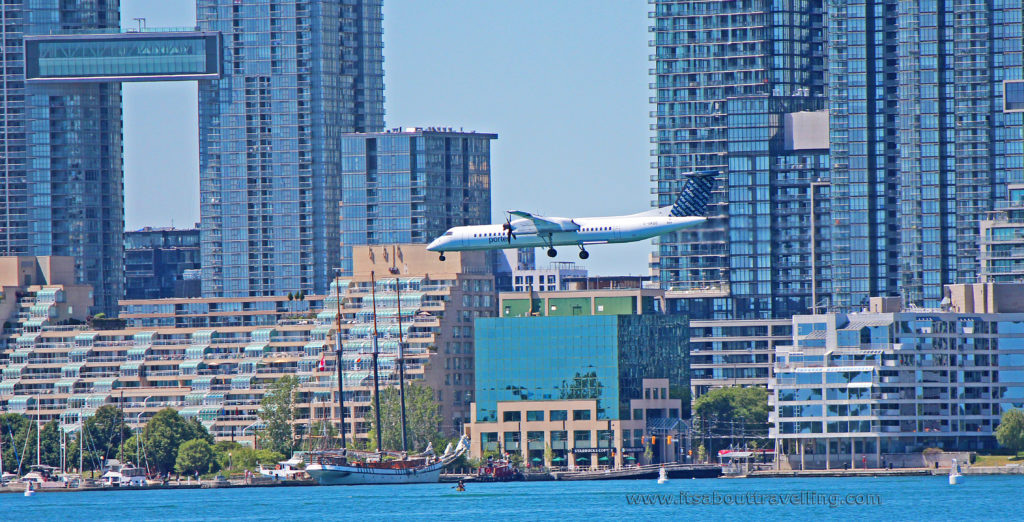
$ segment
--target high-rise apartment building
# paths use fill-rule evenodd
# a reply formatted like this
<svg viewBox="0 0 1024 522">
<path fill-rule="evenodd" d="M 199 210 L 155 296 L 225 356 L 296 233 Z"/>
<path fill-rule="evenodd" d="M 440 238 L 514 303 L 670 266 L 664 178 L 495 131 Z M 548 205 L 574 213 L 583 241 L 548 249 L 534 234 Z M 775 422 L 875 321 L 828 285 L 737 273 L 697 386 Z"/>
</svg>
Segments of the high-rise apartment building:
<svg viewBox="0 0 1024 522">
<path fill-rule="evenodd" d="M 733 152 L 746 152 L 729 145 L 738 135 L 729 131 L 746 117 L 745 141 L 767 140 L 770 136 L 759 137 L 751 124 L 754 119 L 780 118 L 792 108 L 770 106 L 767 97 L 806 97 L 810 106 L 794 110 L 813 110 L 814 101 L 824 93 L 824 59 L 823 10 L 821 1 L 796 1 L 779 8 L 755 1 L 721 2 L 698 0 L 654 1 L 655 65 L 655 146 L 658 206 L 668 205 L 675 199 L 687 172 L 698 170 L 716 170 L 722 173 L 719 189 L 709 210 L 710 221 L 706 227 L 690 229 L 661 237 L 658 244 L 659 280 L 665 288 L 684 290 L 716 288 L 724 297 L 714 307 L 741 317 L 769 317 L 776 313 L 769 297 L 772 287 L 757 288 L 740 302 L 734 302 L 728 290 L 736 267 L 731 264 L 733 228 L 747 222 L 754 227 L 768 228 L 771 221 L 790 219 L 765 208 L 760 214 L 755 201 L 759 191 L 769 189 L 767 178 L 758 181 L 764 188 L 754 188 L 732 175 L 753 176 L 752 170 L 744 170 L 739 159 L 732 160 Z M 776 156 L 786 154 L 781 145 L 771 151 L 764 145 L 763 171 L 768 169 L 766 162 L 780 162 Z M 762 101 L 734 102 L 743 97 L 761 97 Z M 809 170 L 827 168 L 816 162 Z M 754 190 L 750 198 L 738 192 Z"/>
<path fill-rule="evenodd" d="M 343 275 L 352 272 L 352 247 L 363 245 L 390 245 L 400 243 L 427 244 L 453 226 L 489 224 L 491 211 L 490 184 L 490 143 L 497 135 L 435 127 L 421 128 L 417 127 L 380 132 L 344 134 L 341 139 L 342 162 L 341 222 L 341 266 Z"/>
<path fill-rule="evenodd" d="M 223 33 L 223 78 L 199 85 L 201 218 L 203 294 L 207 296 L 259 296 L 292 292 L 325 293 L 338 265 L 340 240 L 341 160 L 341 133 L 383 130 L 383 77 L 381 0 L 287 0 L 268 2 L 239 2 L 235 0 L 197 0 L 197 20 L 200 28 Z"/>
<path fill-rule="evenodd" d="M 0 222 L 0 255 L 29 256 L 73 256 L 76 279 L 95 287 L 95 309 L 114 311 L 123 290 L 123 216 L 121 112 L 120 83 L 43 82 L 27 76 L 26 71 L 39 63 L 38 56 L 26 55 L 26 36 L 78 32 L 118 32 L 120 23 L 119 0 L 91 2 L 33 1 L 14 0 L 0 5 L 0 24 L 3 28 L 3 51 L 0 55 Z"/>
<path fill-rule="evenodd" d="M 186 271 L 200 269 L 200 245 L 198 228 L 190 229 L 160 228 L 145 227 L 138 230 L 125 232 L 125 293 L 127 299 L 146 299 L 198 297 L 200 290 L 198 281 L 186 278 Z"/>
</svg>

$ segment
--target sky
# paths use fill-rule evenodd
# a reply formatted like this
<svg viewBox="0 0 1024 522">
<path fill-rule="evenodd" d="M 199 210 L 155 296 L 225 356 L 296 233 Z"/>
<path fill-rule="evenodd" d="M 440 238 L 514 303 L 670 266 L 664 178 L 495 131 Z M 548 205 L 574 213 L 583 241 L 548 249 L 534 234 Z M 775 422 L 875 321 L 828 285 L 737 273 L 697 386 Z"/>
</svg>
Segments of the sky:
<svg viewBox="0 0 1024 522">
<path fill-rule="evenodd" d="M 499 134 L 492 144 L 492 219 L 503 222 L 506 210 L 514 209 L 561 217 L 627 214 L 649 209 L 652 201 L 650 124 L 649 25 L 647 0 L 384 0 L 385 127 L 444 126 Z M 195 82 L 124 83 L 124 139 L 126 227 L 130 230 L 145 226 L 190 226 L 199 219 L 198 179 L 197 88 Z M 561 247 L 556 261 L 576 261 L 597 275 L 646 274 L 650 241 L 620 245 L 592 246 L 590 260 L 579 261 L 576 247 Z M 134 17 L 145 17 L 147 27 L 195 25 L 195 0 L 121 0 L 123 26 L 135 26 Z M 548 260 L 539 250 L 538 265 L 545 266 Z"/>
</svg>

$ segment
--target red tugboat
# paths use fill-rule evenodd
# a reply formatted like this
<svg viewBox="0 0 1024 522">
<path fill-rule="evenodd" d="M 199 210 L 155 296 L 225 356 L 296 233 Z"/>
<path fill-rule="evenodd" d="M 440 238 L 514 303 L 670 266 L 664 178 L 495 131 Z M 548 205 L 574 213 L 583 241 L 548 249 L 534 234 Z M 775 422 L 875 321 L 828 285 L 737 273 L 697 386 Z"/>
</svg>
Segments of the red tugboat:
<svg viewBox="0 0 1024 522">
<path fill-rule="evenodd" d="M 485 482 L 497 482 L 520 481 L 524 480 L 524 475 L 509 460 L 494 460 L 489 457 L 486 465 L 481 466 L 477 472 L 476 481 Z"/>
</svg>

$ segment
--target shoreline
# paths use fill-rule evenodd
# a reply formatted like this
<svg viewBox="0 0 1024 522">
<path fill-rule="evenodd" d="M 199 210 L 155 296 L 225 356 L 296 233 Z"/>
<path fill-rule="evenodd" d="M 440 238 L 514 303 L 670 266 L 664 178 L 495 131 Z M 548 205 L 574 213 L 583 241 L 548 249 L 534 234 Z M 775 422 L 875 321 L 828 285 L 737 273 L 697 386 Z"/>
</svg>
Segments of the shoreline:
<svg viewBox="0 0 1024 522">
<path fill-rule="evenodd" d="M 946 476 L 950 468 L 902 468 L 890 470 L 886 469 L 834 470 L 786 470 L 754 471 L 741 475 L 723 475 L 718 479 L 771 478 L 823 478 L 870 477 L 927 476 Z M 35 493 L 67 493 L 91 491 L 136 491 L 159 490 L 217 489 L 296 487 L 316 487 L 320 485 L 312 480 L 246 483 L 242 481 L 232 481 L 228 484 L 215 485 L 210 481 L 202 483 L 157 485 L 151 486 L 131 487 L 38 488 Z M 963 475 L 980 476 L 1005 475 L 1024 475 L 1024 467 L 1018 466 L 967 467 L 962 470 Z M 475 483 L 486 483 L 471 479 L 472 475 L 452 474 L 441 475 L 440 483 L 457 482 L 460 478 Z M 0 487 L 0 494 L 24 493 L 24 485 L 19 484 L 15 486 Z M 553 478 L 545 479 L 559 482 Z"/>
</svg>

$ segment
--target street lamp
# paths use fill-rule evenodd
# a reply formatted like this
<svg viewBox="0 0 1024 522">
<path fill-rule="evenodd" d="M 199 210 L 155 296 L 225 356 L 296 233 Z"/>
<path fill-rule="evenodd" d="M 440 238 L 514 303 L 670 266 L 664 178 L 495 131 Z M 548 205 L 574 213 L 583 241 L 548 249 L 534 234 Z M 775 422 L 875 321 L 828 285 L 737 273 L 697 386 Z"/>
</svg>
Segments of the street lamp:
<svg viewBox="0 0 1024 522">
<path fill-rule="evenodd" d="M 246 430 L 247 430 L 254 427 L 261 422 L 259 421 L 258 420 L 247 426 L 242 429 L 241 435 L 244 439 Z M 256 446 L 256 438 L 255 429 L 253 435 L 254 436 L 253 447 L 253 449 L 257 449 Z"/>
<path fill-rule="evenodd" d="M 135 428 L 136 432 L 136 442 L 137 446 L 136 451 L 136 460 L 138 460 L 140 450 L 141 436 L 141 416 L 144 412 L 145 406 L 147 401 L 153 398 L 152 396 L 147 396 L 142 402 L 142 410 L 136 416 Z M 149 473 L 148 458 L 145 458 L 146 462 L 146 468 L 147 476 Z"/>
</svg>

